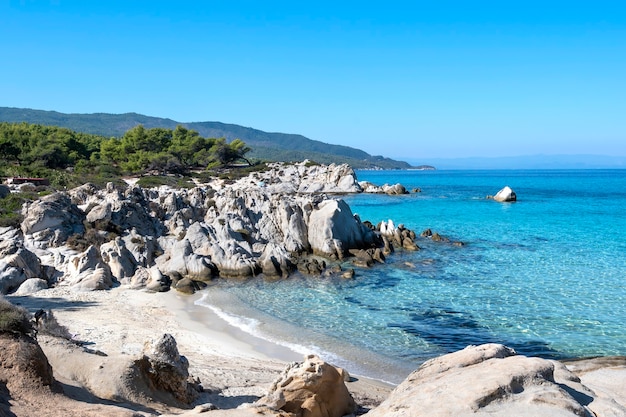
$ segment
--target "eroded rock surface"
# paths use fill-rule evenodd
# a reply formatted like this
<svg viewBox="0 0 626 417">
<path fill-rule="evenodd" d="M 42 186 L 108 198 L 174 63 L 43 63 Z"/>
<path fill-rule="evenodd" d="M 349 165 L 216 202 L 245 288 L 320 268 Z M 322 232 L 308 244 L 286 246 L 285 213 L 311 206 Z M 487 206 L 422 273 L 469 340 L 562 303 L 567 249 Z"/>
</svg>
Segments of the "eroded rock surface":
<svg viewBox="0 0 626 417">
<path fill-rule="evenodd" d="M 369 417 L 427 416 L 431 417 L 486 416 L 575 416 L 581 417 L 626 415 L 626 408 L 611 399 L 602 398 L 581 383 L 579 378 L 571 372 L 560 362 L 518 355 L 510 348 L 497 344 L 488 344 L 477 346 L 470 346 L 463 350 L 429 360 L 402 382 L 380 406 L 365 415 Z"/>
<path fill-rule="evenodd" d="M 325 362 L 315 355 L 310 355 L 301 363 L 293 363 L 288 366 L 270 388 L 268 394 L 254 404 L 258 407 L 267 407 L 274 410 L 280 410 L 290 413 L 295 416 L 318 417 L 341 417 L 353 413 L 356 409 L 356 405 L 344 382 L 344 371 Z"/>
</svg>

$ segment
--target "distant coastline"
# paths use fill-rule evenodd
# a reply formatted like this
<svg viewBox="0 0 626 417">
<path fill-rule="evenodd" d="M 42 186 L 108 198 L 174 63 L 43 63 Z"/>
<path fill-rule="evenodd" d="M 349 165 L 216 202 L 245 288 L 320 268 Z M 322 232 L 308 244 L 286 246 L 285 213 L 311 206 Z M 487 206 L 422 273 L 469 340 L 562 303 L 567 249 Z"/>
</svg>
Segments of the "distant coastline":
<svg viewBox="0 0 626 417">
<path fill-rule="evenodd" d="M 440 170 L 467 169 L 626 169 L 626 156 L 592 155 L 532 155 L 497 157 L 438 158 L 404 158 L 413 165 L 430 165 L 435 166 Z"/>
</svg>

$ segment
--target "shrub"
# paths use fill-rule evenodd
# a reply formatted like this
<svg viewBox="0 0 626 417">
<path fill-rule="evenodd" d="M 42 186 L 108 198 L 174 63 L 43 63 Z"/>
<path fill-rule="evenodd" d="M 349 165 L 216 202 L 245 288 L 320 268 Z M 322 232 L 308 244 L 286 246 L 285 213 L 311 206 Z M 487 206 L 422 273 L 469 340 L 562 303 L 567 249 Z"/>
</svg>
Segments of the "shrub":
<svg viewBox="0 0 626 417">
<path fill-rule="evenodd" d="M 0 297 L 0 333 L 18 333 L 27 335 L 33 332 L 32 324 L 29 318 L 29 313 L 24 309 L 14 305 L 5 299 Z"/>
<path fill-rule="evenodd" d="M 186 177 L 160 176 L 145 176 L 138 179 L 137 185 L 144 188 L 152 188 L 162 186 L 168 186 L 174 188 L 191 188 L 196 185 Z"/>
</svg>

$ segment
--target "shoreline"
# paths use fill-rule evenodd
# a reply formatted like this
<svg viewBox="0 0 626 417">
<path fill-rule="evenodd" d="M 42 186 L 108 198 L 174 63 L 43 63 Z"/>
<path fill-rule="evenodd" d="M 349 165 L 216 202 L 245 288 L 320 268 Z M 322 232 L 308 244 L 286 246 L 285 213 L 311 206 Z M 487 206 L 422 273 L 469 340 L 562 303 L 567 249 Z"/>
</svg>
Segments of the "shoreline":
<svg viewBox="0 0 626 417">
<path fill-rule="evenodd" d="M 185 295 L 174 291 L 156 293 L 119 286 L 105 291 L 78 292 L 67 287 L 60 287 L 39 291 L 29 296 L 6 296 L 8 300 L 33 312 L 40 308 L 50 309 L 59 323 L 68 328 L 74 339 L 81 342 L 92 351 L 102 352 L 112 360 L 126 360 L 141 354 L 144 345 L 147 341 L 158 338 L 165 333 L 171 334 L 176 340 L 180 354 L 188 359 L 190 375 L 200 380 L 206 391 L 196 403 L 210 402 L 221 409 L 232 409 L 266 394 L 270 386 L 291 361 L 301 362 L 305 356 L 279 345 L 253 336 L 229 324 L 208 308 L 195 304 L 203 295 Z M 369 407 L 375 406 L 385 399 L 395 386 L 381 381 L 360 376 L 347 383 L 348 388 L 358 402 Z M 44 354 L 58 357 L 56 361 L 51 357 L 55 377 L 72 386 L 81 382 L 70 381 L 64 370 L 55 368 L 54 363 L 61 364 L 72 361 L 70 352 L 47 351 L 47 346 L 43 343 Z"/>
</svg>

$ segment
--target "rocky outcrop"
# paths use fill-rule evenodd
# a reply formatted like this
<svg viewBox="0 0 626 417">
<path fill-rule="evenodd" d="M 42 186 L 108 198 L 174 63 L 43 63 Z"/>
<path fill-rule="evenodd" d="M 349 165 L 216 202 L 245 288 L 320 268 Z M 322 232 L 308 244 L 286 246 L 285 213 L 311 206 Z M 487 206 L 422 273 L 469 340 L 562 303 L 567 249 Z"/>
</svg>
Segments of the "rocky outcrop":
<svg viewBox="0 0 626 417">
<path fill-rule="evenodd" d="M 114 283 L 109 266 L 101 259 L 99 251 L 92 245 L 86 251 L 71 258 L 68 265 L 67 273 L 62 283 L 65 285 L 70 285 L 76 289 L 85 291 L 111 289 Z"/>
<path fill-rule="evenodd" d="M 295 416 L 312 417 L 340 417 L 351 414 L 356 411 L 356 405 L 344 382 L 344 371 L 324 362 L 318 356 L 308 355 L 302 363 L 293 363 L 288 366 L 270 388 L 267 394 L 254 404 L 258 407 L 265 407 L 275 410 L 282 410 Z"/>
<path fill-rule="evenodd" d="M 499 202 L 514 202 L 517 200 L 516 193 L 508 186 L 506 186 L 498 192 L 495 196 L 493 196 L 487 197 Z"/>
<path fill-rule="evenodd" d="M 42 269 L 39 258 L 32 252 L 25 248 L 23 242 L 13 233 L 7 232 L 0 237 L 0 294 L 6 294 L 15 290 L 27 280 L 33 278 L 42 278 Z"/>
<path fill-rule="evenodd" d="M 176 341 L 170 334 L 164 334 L 160 339 L 146 342 L 142 357 L 134 362 L 133 366 L 128 371 L 133 375 L 129 382 L 130 388 L 146 386 L 142 393 L 150 395 L 163 402 L 173 405 L 189 405 L 196 399 L 201 389 L 199 382 L 192 379 L 188 371 L 189 365 L 187 359 L 179 354 Z M 169 396 L 173 397 L 168 401 Z"/>
<path fill-rule="evenodd" d="M 273 194 L 291 194 L 295 193 L 308 194 L 341 194 L 362 192 L 353 169 L 348 164 L 338 164 L 322 165 L 307 161 L 295 164 L 275 163 L 268 164 L 268 171 L 255 173 L 240 183 L 247 188 L 261 187 Z"/>
<path fill-rule="evenodd" d="M 35 201 L 23 209 L 22 214 L 24 217 L 21 227 L 23 233 L 30 236 L 30 240 L 34 247 L 44 249 L 64 244 L 71 235 L 76 234 L 83 234 L 85 230 L 83 223 L 85 215 L 76 205 L 72 203 L 68 195 L 64 193 L 58 192 Z"/>
<path fill-rule="evenodd" d="M 301 259 L 314 255 L 337 261 L 352 256 L 357 266 L 372 266 L 374 259 L 380 263 L 396 246 L 412 250 L 418 249 L 409 230 L 390 224 L 379 230 L 360 220 L 342 199 L 330 198 L 323 193 L 362 192 L 353 170 L 347 165 L 319 165 L 305 162 L 298 164 L 271 164 L 268 171 L 255 173 L 230 184 L 220 182 L 191 189 L 174 190 L 166 187 L 145 189 L 132 185 L 122 190 L 110 183 L 103 189 L 87 184 L 65 192 L 58 192 L 26 205 L 23 209 L 24 222 L 11 238 L 36 257 L 28 266 L 39 270 L 0 268 L 0 276 L 4 275 L 5 291 L 12 291 L 28 278 L 40 277 L 55 285 L 71 285 L 81 290 L 110 288 L 116 281 L 139 289 L 144 285 L 155 291 L 162 291 L 170 285 L 188 293 L 216 277 L 247 277 L 262 274 L 273 277 L 286 277 L 297 268 L 313 274 L 328 273 L 325 261 L 299 263 Z M 404 187 L 395 185 L 392 192 L 405 192 Z"/>
<path fill-rule="evenodd" d="M 386 184 L 379 186 L 367 181 L 360 181 L 359 184 L 365 193 L 383 194 L 394 195 L 398 195 L 409 194 L 405 187 L 401 184 L 397 183 L 392 185 Z"/>
<path fill-rule="evenodd" d="M 407 250 L 416 251 L 420 249 L 418 245 L 414 242 L 416 236 L 414 232 L 406 228 L 401 224 L 396 227 L 391 219 L 386 222 L 384 221 L 377 226 L 377 230 L 379 230 L 381 235 L 389 242 L 397 246 Z M 388 247 L 389 243 L 386 243 L 384 248 Z"/>
<path fill-rule="evenodd" d="M 357 218 L 352 213 L 348 205 L 342 200 L 325 200 L 318 204 L 316 209 L 311 212 L 309 219 L 309 242 L 312 249 L 315 254 L 327 256 L 334 259 L 343 259 L 349 249 L 368 247 L 376 243 L 376 235 Z"/>
<path fill-rule="evenodd" d="M 22 393 L 45 389 L 60 389 L 56 385 L 53 376 L 53 370 L 41 348 L 35 339 L 29 336 L 4 333 L 0 333 L 0 400 L 2 400 L 3 386 L 14 401 L 19 398 Z M 0 415 L 14 415 L 12 414 L 2 414 L 2 408 L 0 408 Z"/>
<path fill-rule="evenodd" d="M 380 406 L 365 415 L 369 417 L 429 416 L 438 417 L 494 415 L 509 416 L 572 416 L 585 417 L 594 415 L 611 416 L 626 415 L 626 408 L 611 400 L 600 398 L 592 391 L 580 383 L 579 379 L 559 362 L 518 355 L 511 349 L 497 343 L 478 346 L 470 346 L 463 350 L 429 360 L 402 382 Z"/>
</svg>

